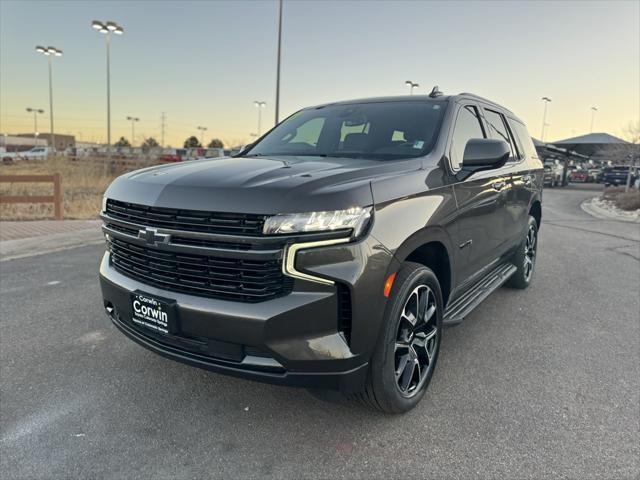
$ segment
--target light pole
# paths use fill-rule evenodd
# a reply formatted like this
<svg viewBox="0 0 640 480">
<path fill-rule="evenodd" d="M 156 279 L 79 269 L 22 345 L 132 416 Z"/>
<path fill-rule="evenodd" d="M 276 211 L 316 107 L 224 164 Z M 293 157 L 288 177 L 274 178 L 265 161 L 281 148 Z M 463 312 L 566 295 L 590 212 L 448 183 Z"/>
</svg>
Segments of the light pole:
<svg viewBox="0 0 640 480">
<path fill-rule="evenodd" d="M 258 111 L 258 121 L 257 136 L 259 137 L 261 134 L 261 113 L 262 109 L 266 107 L 266 102 L 262 101 L 254 101 L 254 106 L 257 107 Z"/>
<path fill-rule="evenodd" d="M 598 111 L 597 107 L 593 106 L 590 108 L 591 112 L 591 116 L 590 133 L 593 133 L 594 121 L 596 112 Z"/>
<path fill-rule="evenodd" d="M 277 67 L 276 88 L 275 111 L 275 124 L 277 125 L 279 122 L 279 108 L 280 86 L 280 80 L 281 58 L 281 44 L 282 22 L 282 16 L 283 0 L 279 0 L 279 15 L 278 32 L 277 55 Z"/>
<path fill-rule="evenodd" d="M 107 82 L 107 154 L 109 161 L 111 157 L 111 123 L 110 100 L 110 42 L 111 34 L 121 35 L 124 33 L 124 29 L 115 22 L 111 21 L 103 22 L 94 19 L 91 26 L 100 33 L 105 34 L 106 52 Z M 108 167 L 105 163 L 105 171 Z"/>
<path fill-rule="evenodd" d="M 410 91 L 410 95 L 414 94 L 413 93 L 413 89 L 419 87 L 419 84 L 417 83 L 412 82 L 411 80 L 407 80 L 405 83 L 405 85 L 409 86 Z"/>
<path fill-rule="evenodd" d="M 135 140 L 135 122 L 138 122 L 140 119 L 137 117 L 135 117 L 127 116 L 126 119 L 131 122 L 132 134 L 131 138 L 132 138 L 131 142 L 132 148 Z"/>
<path fill-rule="evenodd" d="M 33 113 L 34 119 L 34 147 L 37 146 L 37 138 L 39 134 L 37 124 L 37 114 L 43 114 L 44 110 L 43 109 L 39 109 L 28 107 L 27 106 L 26 111 L 30 113 Z"/>
<path fill-rule="evenodd" d="M 544 141 L 546 122 L 547 109 L 548 103 L 552 102 L 551 101 L 551 98 L 545 96 L 541 98 L 544 103 L 543 117 L 541 133 L 541 141 L 545 142 Z"/>
<path fill-rule="evenodd" d="M 48 57 L 49 90 L 50 116 L 50 123 L 51 145 L 54 152 L 56 147 L 55 140 L 55 136 L 53 106 L 52 79 L 52 61 L 54 56 L 58 57 L 62 56 L 63 52 L 56 48 L 51 46 L 47 47 L 39 46 L 35 47 L 36 52 L 41 53 Z"/>
<path fill-rule="evenodd" d="M 203 138 L 204 132 L 207 131 L 207 127 L 199 126 L 196 128 L 201 131 L 201 142 L 200 142 L 203 147 L 204 147 Z"/>
</svg>

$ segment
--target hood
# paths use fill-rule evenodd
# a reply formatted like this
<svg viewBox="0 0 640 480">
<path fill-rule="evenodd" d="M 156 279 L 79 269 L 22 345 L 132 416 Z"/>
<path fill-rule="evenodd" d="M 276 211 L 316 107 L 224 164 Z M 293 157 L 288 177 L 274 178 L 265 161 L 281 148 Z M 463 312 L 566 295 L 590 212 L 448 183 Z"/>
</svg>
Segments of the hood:
<svg viewBox="0 0 640 480">
<path fill-rule="evenodd" d="M 114 181 L 106 192 L 106 197 L 127 202 L 169 208 L 245 213 L 268 214 L 344 209 L 354 206 L 367 206 L 373 204 L 370 183 L 376 178 L 392 176 L 420 168 L 421 163 L 414 159 L 410 161 L 378 161 L 343 158 L 273 156 L 269 157 L 240 157 L 193 161 L 148 168 L 123 175 Z"/>
</svg>

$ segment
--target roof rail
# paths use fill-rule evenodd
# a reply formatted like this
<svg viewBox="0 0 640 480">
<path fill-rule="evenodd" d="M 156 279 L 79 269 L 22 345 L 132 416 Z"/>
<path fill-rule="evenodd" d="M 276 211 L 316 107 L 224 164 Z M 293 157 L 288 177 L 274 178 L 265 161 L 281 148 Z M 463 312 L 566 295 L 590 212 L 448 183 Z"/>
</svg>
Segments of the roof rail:
<svg viewBox="0 0 640 480">
<path fill-rule="evenodd" d="M 438 86 L 437 85 L 433 87 L 433 88 L 429 95 L 430 98 L 435 98 L 439 97 L 443 95 L 443 92 L 440 91 Z"/>
<path fill-rule="evenodd" d="M 473 93 L 467 92 L 462 92 L 457 95 L 472 97 L 478 100 L 483 101 L 490 104 L 502 109 L 510 113 L 515 116 L 512 111 L 493 101 L 479 95 Z"/>
</svg>

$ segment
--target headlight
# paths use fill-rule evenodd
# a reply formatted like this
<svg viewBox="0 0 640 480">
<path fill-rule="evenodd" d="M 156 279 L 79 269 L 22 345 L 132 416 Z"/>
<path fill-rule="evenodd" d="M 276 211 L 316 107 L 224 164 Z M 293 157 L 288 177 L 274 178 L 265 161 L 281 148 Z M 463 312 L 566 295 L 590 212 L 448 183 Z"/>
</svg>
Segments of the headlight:
<svg viewBox="0 0 640 480">
<path fill-rule="evenodd" d="M 368 223 L 371 216 L 371 207 L 354 207 L 344 210 L 313 212 L 293 214 L 281 214 L 270 217 L 266 220 L 263 229 L 263 234 L 286 234 L 312 232 L 322 232 L 346 229 L 352 229 L 352 236 L 357 237 L 364 230 Z"/>
</svg>

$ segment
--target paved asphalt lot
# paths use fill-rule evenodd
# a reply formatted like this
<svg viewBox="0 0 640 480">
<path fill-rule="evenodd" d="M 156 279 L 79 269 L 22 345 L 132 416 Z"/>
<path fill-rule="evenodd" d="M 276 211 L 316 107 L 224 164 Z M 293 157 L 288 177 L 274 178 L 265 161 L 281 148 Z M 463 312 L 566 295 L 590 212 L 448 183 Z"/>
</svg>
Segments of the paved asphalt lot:
<svg viewBox="0 0 640 480">
<path fill-rule="evenodd" d="M 2 478 L 312 478 L 637 478 L 640 474 L 640 262 L 640 225 L 594 219 L 579 209 L 580 202 L 596 193 L 591 186 L 545 190 L 541 247 L 534 284 L 526 291 L 500 289 L 458 326 L 446 329 L 439 363 L 429 391 L 417 409 L 403 416 L 382 416 L 355 405 L 322 402 L 303 390 L 270 386 L 221 376 L 171 362 L 139 347 L 119 333 L 103 315 L 96 271 L 102 247 L 92 246 L 0 263 L 1 459 Z"/>
</svg>

